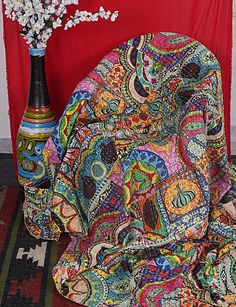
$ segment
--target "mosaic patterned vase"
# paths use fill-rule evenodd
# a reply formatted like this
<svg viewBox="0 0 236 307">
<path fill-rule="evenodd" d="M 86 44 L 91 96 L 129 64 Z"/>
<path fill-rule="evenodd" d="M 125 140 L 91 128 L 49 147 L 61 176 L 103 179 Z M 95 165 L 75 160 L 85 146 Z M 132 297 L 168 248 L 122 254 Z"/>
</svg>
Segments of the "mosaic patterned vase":
<svg viewBox="0 0 236 307">
<path fill-rule="evenodd" d="M 17 135 L 17 151 L 18 173 L 18 181 L 21 186 L 23 186 L 31 179 L 35 172 L 36 167 L 39 162 L 42 150 L 47 140 L 52 133 L 57 123 L 50 103 L 47 86 L 44 57 L 45 55 L 45 49 L 30 49 L 31 65 L 31 73 L 29 93 L 26 108 Z"/>
</svg>

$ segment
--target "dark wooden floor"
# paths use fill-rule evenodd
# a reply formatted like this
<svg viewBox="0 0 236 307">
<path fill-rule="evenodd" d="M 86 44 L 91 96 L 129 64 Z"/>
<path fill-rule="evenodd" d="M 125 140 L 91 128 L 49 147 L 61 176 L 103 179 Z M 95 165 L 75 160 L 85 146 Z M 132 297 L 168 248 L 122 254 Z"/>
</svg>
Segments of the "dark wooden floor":
<svg viewBox="0 0 236 307">
<path fill-rule="evenodd" d="M 12 154 L 10 154 L 0 153 L 0 186 L 4 185 L 5 186 L 18 186 L 18 184 L 16 178 L 16 173 L 14 164 Z"/>
</svg>

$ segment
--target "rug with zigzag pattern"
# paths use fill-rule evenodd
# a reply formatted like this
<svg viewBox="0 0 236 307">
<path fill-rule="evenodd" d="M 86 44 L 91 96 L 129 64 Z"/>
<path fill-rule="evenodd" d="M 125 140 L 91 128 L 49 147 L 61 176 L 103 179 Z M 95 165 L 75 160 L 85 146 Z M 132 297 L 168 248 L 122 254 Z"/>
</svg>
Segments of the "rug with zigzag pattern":
<svg viewBox="0 0 236 307">
<path fill-rule="evenodd" d="M 57 293 L 52 280 L 51 273 L 53 267 L 68 244 L 68 238 L 64 237 L 58 242 L 44 241 L 34 239 L 28 232 L 24 225 L 22 211 L 23 193 L 16 187 L 8 187 L 0 186 L 0 307 L 40 307 L 79 306 L 67 300 Z"/>
</svg>

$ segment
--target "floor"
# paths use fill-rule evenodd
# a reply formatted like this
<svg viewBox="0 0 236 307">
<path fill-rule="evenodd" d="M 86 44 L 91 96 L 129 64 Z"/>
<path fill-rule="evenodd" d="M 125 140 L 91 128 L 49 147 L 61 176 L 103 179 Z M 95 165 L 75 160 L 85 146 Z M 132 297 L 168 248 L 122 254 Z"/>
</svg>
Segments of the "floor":
<svg viewBox="0 0 236 307">
<path fill-rule="evenodd" d="M 236 155 L 236 126 L 232 126 L 231 129 L 231 149 L 232 155 Z"/>
<path fill-rule="evenodd" d="M 0 153 L 0 186 L 4 185 L 5 186 L 18 186 L 18 184 L 16 178 L 16 172 L 13 160 L 13 158 L 12 154 L 2 153 Z"/>
<path fill-rule="evenodd" d="M 8 153 L 6 154 L 12 153 L 12 146 L 11 139 L 9 138 L 1 138 L 0 141 L 0 153 Z"/>
</svg>

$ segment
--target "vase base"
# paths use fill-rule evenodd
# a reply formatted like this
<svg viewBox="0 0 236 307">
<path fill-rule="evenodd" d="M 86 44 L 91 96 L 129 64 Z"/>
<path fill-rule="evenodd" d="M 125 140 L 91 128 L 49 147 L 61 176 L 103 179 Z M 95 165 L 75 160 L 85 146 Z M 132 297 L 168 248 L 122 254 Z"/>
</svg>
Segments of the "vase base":
<svg viewBox="0 0 236 307">
<path fill-rule="evenodd" d="M 48 139 L 52 134 L 57 124 L 54 114 L 50 106 L 43 106 L 40 108 L 34 108 L 30 106 L 27 106 L 17 134 L 17 150 L 18 172 L 18 181 L 21 186 L 23 186 L 31 180 L 35 174 L 36 169 L 39 163 L 42 165 L 42 153 L 44 146 Z"/>
</svg>

